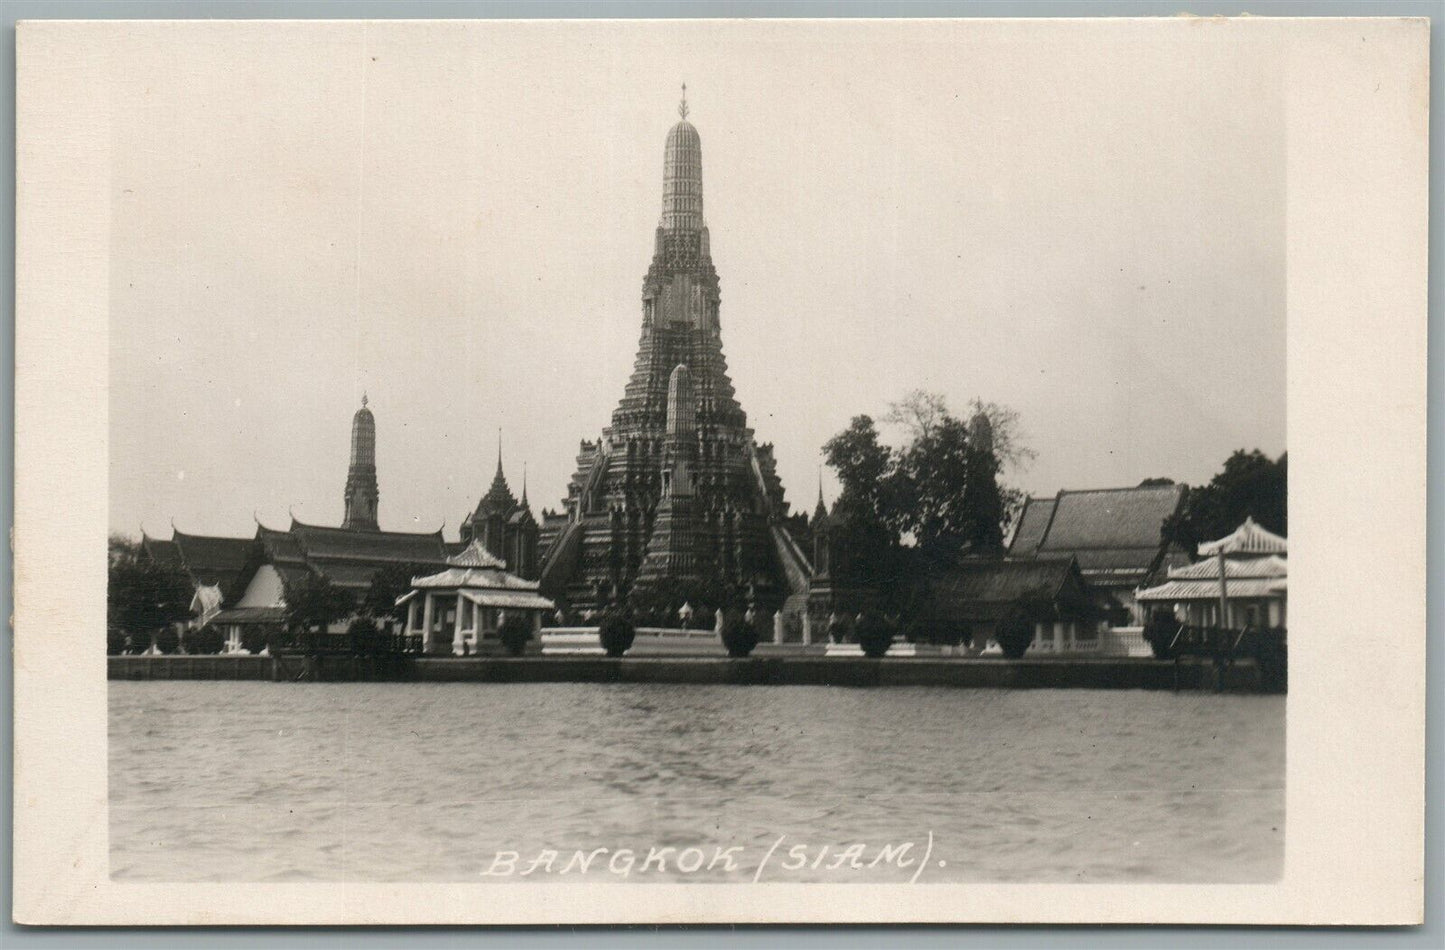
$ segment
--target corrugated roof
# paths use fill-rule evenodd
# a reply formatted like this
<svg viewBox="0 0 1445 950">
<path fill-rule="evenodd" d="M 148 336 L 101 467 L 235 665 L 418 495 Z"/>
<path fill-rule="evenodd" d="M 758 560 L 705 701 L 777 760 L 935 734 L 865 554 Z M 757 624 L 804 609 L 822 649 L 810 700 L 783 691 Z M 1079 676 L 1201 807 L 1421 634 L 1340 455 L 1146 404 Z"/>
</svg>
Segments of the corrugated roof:
<svg viewBox="0 0 1445 950">
<path fill-rule="evenodd" d="M 462 595 L 475 604 L 486 607 L 512 609 L 554 610 L 556 606 L 553 602 L 534 592 L 527 591 L 471 590 L 462 590 Z"/>
<path fill-rule="evenodd" d="M 1220 587 L 1217 578 L 1212 580 L 1171 580 L 1161 585 L 1139 592 L 1136 596 L 1137 601 L 1162 601 L 1175 602 L 1193 600 L 1218 600 L 1220 596 Z M 1246 578 L 1229 581 L 1227 593 L 1229 599 L 1244 598 L 1263 598 L 1278 595 L 1280 579 Z"/>
<path fill-rule="evenodd" d="M 538 582 L 525 580 L 498 568 L 475 568 L 453 567 L 434 574 L 413 578 L 412 587 L 434 589 L 440 588 L 505 589 L 524 591 L 538 589 Z"/>
<path fill-rule="evenodd" d="M 1236 578 L 1276 578 L 1288 576 L 1287 560 L 1276 555 L 1261 556 L 1263 557 L 1226 559 L 1226 576 L 1232 581 Z M 1219 575 L 1219 562 L 1217 558 L 1208 558 L 1190 565 L 1174 569 L 1169 572 L 1169 580 L 1186 580 L 1217 579 Z"/>
<path fill-rule="evenodd" d="M 490 552 L 480 540 L 473 540 L 466 548 L 448 558 L 446 563 L 458 567 L 468 567 L 505 568 L 505 563 Z"/>
<path fill-rule="evenodd" d="M 1227 537 L 1210 542 L 1201 543 L 1198 548 L 1199 554 L 1204 557 L 1213 556 L 1222 552 L 1226 555 L 1239 554 L 1251 555 L 1264 554 L 1287 554 L 1287 539 L 1271 532 L 1258 525 L 1251 517 L 1247 517 L 1244 523 Z"/>
<path fill-rule="evenodd" d="M 1009 549 L 1010 556 L 1019 557 L 1033 556 L 1043 538 L 1054 512 L 1056 498 L 1027 498 L 1021 516 Z"/>
</svg>

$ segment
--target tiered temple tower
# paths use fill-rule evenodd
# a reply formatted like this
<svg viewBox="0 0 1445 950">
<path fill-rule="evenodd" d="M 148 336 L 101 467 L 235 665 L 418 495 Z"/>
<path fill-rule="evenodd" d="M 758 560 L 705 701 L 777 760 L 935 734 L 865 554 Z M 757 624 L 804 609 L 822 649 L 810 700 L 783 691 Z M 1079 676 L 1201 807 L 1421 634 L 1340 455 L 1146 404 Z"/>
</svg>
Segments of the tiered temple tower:
<svg viewBox="0 0 1445 950">
<path fill-rule="evenodd" d="M 701 147 L 698 131 L 687 121 L 685 86 L 679 121 L 668 133 L 665 146 L 662 217 L 655 233 L 653 261 L 642 283 L 642 330 L 635 367 L 610 423 L 597 442 L 582 441 L 562 512 L 544 514 L 542 588 L 578 609 L 599 607 L 627 596 L 636 585 L 660 585 L 672 580 L 717 585 L 766 609 L 778 609 L 789 595 L 806 594 L 811 567 L 780 522 L 788 514 L 770 445 L 757 445 L 727 373 L 720 337 L 719 280 L 710 255 L 710 238 L 703 214 Z"/>
<path fill-rule="evenodd" d="M 539 528 L 532 514 L 527 496 L 524 470 L 522 498 L 518 500 L 511 492 L 504 474 L 499 434 L 497 467 L 490 487 L 479 501 L 475 509 L 464 518 L 460 527 L 460 538 L 464 545 L 478 540 L 491 554 L 502 561 L 508 571 L 526 579 L 536 579 L 539 566 L 538 555 Z"/>
<path fill-rule="evenodd" d="M 345 488 L 345 513 L 342 527 L 349 530 L 379 531 L 378 515 L 379 493 L 375 456 L 376 437 L 374 416 L 367 406 L 368 400 L 364 393 L 361 408 L 354 414 L 348 475 Z"/>
</svg>

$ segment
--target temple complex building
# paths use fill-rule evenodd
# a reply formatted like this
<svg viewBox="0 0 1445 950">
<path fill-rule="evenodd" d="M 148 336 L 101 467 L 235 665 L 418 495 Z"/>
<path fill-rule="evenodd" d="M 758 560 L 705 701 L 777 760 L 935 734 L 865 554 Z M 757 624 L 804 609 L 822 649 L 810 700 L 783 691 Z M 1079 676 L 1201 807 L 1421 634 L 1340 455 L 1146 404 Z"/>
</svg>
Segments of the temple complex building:
<svg viewBox="0 0 1445 950">
<path fill-rule="evenodd" d="M 703 212 L 701 144 L 697 129 L 688 121 L 685 97 L 665 144 L 662 215 L 654 237 L 654 254 L 641 290 L 642 329 L 634 370 L 599 441 L 582 441 L 561 513 L 543 513 L 541 591 L 578 609 L 597 608 L 625 597 L 635 589 L 685 583 L 722 590 L 774 611 L 792 594 L 806 598 L 811 567 L 782 524 L 788 512 L 770 445 L 757 445 L 727 373 L 720 334 L 720 289 Z"/>
<path fill-rule="evenodd" d="M 1124 624 L 1135 611 L 1134 593 L 1137 588 L 1152 584 L 1171 569 L 1189 563 L 1189 554 L 1163 537 L 1162 530 L 1167 519 L 1182 509 L 1188 489 L 1184 485 L 1170 484 L 1111 489 L 1061 490 L 1055 497 L 1027 498 L 1007 553 L 1010 559 L 1076 558 L 1084 578 L 1116 601 L 1114 622 Z"/>
<path fill-rule="evenodd" d="M 463 546 L 478 541 L 508 572 L 529 580 L 537 579 L 540 567 L 538 555 L 540 528 L 531 511 L 527 497 L 525 473 L 521 500 L 514 497 L 505 478 L 499 444 L 497 465 L 491 486 L 479 501 L 477 507 L 463 519 L 460 528 L 460 536 Z"/>
<path fill-rule="evenodd" d="M 401 532 L 381 530 L 378 519 L 379 495 L 375 459 L 375 418 L 364 400 L 353 419 L 350 460 L 345 489 L 345 516 L 340 528 L 305 524 L 293 517 L 286 529 L 271 528 L 258 521 L 255 535 L 241 538 L 194 535 L 174 529 L 171 540 L 142 536 L 142 555 L 164 566 L 181 569 L 196 586 L 195 623 L 217 625 L 227 634 L 228 649 L 239 649 L 247 630 L 277 630 L 284 621 L 286 587 L 307 576 L 320 576 L 346 591 L 358 605 L 366 595 L 377 572 L 432 573 L 449 567 L 450 559 L 467 549 L 467 542 L 446 542 L 441 532 Z"/>
</svg>

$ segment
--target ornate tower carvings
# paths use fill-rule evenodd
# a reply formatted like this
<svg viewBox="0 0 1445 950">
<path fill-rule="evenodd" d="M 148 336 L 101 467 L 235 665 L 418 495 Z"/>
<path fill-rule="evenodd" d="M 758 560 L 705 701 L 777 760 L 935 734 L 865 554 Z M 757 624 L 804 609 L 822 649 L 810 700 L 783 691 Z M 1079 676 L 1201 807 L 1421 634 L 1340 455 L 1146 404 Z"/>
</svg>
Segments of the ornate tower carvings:
<svg viewBox="0 0 1445 950">
<path fill-rule="evenodd" d="M 376 434 L 374 416 L 367 407 L 368 399 L 363 395 L 361 408 L 354 414 L 351 443 L 350 462 L 344 496 L 345 510 L 343 525 L 345 529 L 379 531 L 378 515 L 379 493 L 375 457 Z"/>
<path fill-rule="evenodd" d="M 701 142 L 684 102 L 665 142 L 662 211 L 655 237 L 653 258 L 641 285 L 642 329 L 634 368 L 600 441 L 582 442 L 563 511 L 543 516 L 543 589 L 580 607 L 596 607 L 627 595 L 635 585 L 661 584 L 668 580 L 714 583 L 776 608 L 794 589 L 785 561 L 797 552 L 774 536 L 787 509 L 769 445 L 757 446 L 728 376 L 719 333 L 720 290 L 703 213 Z"/>
</svg>

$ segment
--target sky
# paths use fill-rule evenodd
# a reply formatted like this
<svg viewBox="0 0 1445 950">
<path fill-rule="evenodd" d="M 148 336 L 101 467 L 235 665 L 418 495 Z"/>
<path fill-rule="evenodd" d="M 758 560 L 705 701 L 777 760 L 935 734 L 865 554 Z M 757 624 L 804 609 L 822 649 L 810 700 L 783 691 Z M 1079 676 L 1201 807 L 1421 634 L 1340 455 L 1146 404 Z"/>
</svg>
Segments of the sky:
<svg viewBox="0 0 1445 950">
<path fill-rule="evenodd" d="M 1035 461 L 1004 479 L 1032 493 L 1136 484 L 1148 476 L 1206 483 L 1234 448 L 1285 451 L 1285 140 L 1280 57 L 1217 20 L 1161 29 L 976 22 L 218 23 L 135 23 L 116 47 L 111 66 L 110 529 L 250 536 L 256 524 L 340 523 L 352 416 L 365 392 L 376 416 L 382 528 L 455 531 L 493 478 L 500 434 L 508 480 L 519 494 L 524 466 L 533 510 L 559 507 L 581 440 L 597 438 L 623 392 L 641 333 L 641 287 L 660 210 L 663 148 L 683 83 L 703 146 L 705 213 L 722 290 L 721 328 L 730 374 L 759 442 L 772 442 L 792 506 L 812 510 L 824 442 L 858 413 L 878 417 L 911 389 L 936 391 L 960 412 L 973 397 L 1014 408 Z"/>
</svg>

